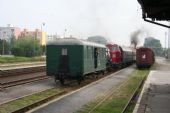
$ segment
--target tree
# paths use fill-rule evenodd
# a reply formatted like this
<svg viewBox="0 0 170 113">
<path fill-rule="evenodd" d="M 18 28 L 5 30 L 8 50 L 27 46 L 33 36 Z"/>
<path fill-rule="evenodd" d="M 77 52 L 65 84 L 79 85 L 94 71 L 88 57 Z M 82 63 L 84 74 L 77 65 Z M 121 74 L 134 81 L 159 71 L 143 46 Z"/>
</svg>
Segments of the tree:
<svg viewBox="0 0 170 113">
<path fill-rule="evenodd" d="M 16 56 L 22 56 L 29 57 L 38 56 L 42 54 L 42 50 L 40 44 L 39 46 L 39 42 L 36 38 L 32 37 L 23 37 L 21 38 L 17 39 L 19 40 L 14 40 L 11 50 L 12 54 Z"/>
<path fill-rule="evenodd" d="M 0 53 L 1 55 L 8 54 L 9 54 L 10 50 L 10 46 L 9 42 L 8 42 L 5 40 L 0 39 Z"/>
<path fill-rule="evenodd" d="M 154 52 L 156 56 L 163 56 L 164 54 L 164 52 L 160 42 L 160 40 L 158 40 L 152 37 L 147 37 L 149 38 L 145 38 L 144 47 L 146 47 L 151 48 Z"/>
<path fill-rule="evenodd" d="M 107 44 L 107 39 L 105 37 L 101 36 L 91 36 L 90 38 L 89 36 L 87 40 L 93 42 L 100 43 L 101 44 L 105 44 L 103 45 Z"/>
</svg>

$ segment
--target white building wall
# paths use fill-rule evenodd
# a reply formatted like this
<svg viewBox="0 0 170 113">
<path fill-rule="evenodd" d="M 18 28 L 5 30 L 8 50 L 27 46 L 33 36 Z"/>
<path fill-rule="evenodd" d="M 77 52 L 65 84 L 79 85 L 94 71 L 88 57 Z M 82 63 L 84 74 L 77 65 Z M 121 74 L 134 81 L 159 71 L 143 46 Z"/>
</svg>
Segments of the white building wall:
<svg viewBox="0 0 170 113">
<path fill-rule="evenodd" d="M 4 39 L 8 41 L 11 39 L 15 32 L 15 27 L 0 27 L 0 39 Z"/>
</svg>

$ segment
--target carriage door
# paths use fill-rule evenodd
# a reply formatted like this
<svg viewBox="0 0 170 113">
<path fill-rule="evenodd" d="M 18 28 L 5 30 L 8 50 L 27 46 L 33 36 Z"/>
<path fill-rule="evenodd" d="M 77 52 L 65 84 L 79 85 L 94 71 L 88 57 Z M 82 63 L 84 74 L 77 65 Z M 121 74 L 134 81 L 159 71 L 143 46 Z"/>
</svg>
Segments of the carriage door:
<svg viewBox="0 0 170 113">
<path fill-rule="evenodd" d="M 96 48 L 94 48 L 94 67 L 97 68 L 98 58 L 98 49 Z"/>
<path fill-rule="evenodd" d="M 60 72 L 64 73 L 68 73 L 69 69 L 69 65 L 68 67 L 69 63 L 69 61 L 67 48 L 62 48 L 61 52 L 60 61 L 59 59 L 60 64 L 59 62 L 59 68 Z"/>
</svg>

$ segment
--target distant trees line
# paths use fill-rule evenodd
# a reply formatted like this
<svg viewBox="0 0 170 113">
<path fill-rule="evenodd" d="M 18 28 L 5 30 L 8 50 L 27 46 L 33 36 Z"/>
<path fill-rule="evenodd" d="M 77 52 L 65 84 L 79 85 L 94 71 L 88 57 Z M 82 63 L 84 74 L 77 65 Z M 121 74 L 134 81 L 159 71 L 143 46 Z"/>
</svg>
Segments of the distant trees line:
<svg viewBox="0 0 170 113">
<path fill-rule="evenodd" d="M 39 42 L 39 40 L 34 37 L 21 37 L 17 39 L 14 37 L 13 37 L 9 40 L 11 41 L 8 41 L 0 39 L 0 54 L 2 55 L 6 54 L 4 55 L 11 55 L 9 54 L 16 56 L 20 56 L 31 57 L 43 55 L 45 51 L 45 46 L 41 46 Z"/>
<path fill-rule="evenodd" d="M 17 39 L 14 37 L 11 38 L 10 41 L 8 41 L 0 39 L 0 53 L 1 55 L 4 54 L 8 55 L 11 54 L 15 56 L 20 56 L 31 57 L 43 55 L 45 52 L 45 46 L 41 46 L 38 39 L 34 37 L 28 37 L 24 36 L 26 37 L 20 37 Z M 144 45 L 142 46 L 152 48 L 156 56 L 165 56 L 167 52 L 168 49 L 163 49 L 161 44 L 160 41 L 152 37 L 147 37 L 149 38 L 145 38 Z M 107 41 L 105 38 L 97 36 L 93 36 L 95 37 L 89 37 L 88 39 L 89 41 L 93 41 L 95 42 L 104 44 L 108 42 Z"/>
<path fill-rule="evenodd" d="M 167 51 L 168 50 L 163 49 L 162 44 L 161 46 L 160 40 L 156 39 L 152 37 L 147 37 L 149 38 L 145 38 L 144 47 L 146 47 L 151 48 L 154 52 L 156 56 L 165 56 L 165 55 Z"/>
</svg>

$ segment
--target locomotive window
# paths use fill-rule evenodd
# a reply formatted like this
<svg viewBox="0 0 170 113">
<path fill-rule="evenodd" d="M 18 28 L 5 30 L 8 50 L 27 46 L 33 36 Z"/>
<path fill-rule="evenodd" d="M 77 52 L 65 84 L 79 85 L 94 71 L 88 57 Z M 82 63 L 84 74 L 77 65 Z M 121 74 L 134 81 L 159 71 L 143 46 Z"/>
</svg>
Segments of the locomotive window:
<svg viewBox="0 0 170 113">
<path fill-rule="evenodd" d="M 112 51 L 117 51 L 118 49 L 118 47 L 117 46 L 113 46 Z"/>
<path fill-rule="evenodd" d="M 64 48 L 62 50 L 62 55 L 67 55 L 67 50 L 68 49 Z"/>
</svg>

